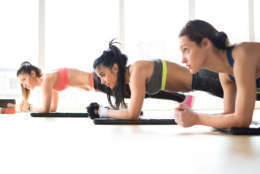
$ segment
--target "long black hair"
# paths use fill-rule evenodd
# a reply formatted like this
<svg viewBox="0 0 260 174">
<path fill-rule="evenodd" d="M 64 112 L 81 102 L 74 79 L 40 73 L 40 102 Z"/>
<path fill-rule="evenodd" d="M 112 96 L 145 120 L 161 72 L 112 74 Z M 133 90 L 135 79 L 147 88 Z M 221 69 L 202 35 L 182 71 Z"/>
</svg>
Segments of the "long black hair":
<svg viewBox="0 0 260 174">
<path fill-rule="evenodd" d="M 186 36 L 192 41 L 193 41 L 198 45 L 200 45 L 203 38 L 208 38 L 213 44 L 216 48 L 224 50 L 225 49 L 229 46 L 229 42 L 226 33 L 217 31 L 211 24 L 205 21 L 201 20 L 191 20 L 189 21 L 188 21 L 181 31 L 179 35 L 179 37 Z"/>
<path fill-rule="evenodd" d="M 125 79 L 125 73 L 127 61 L 128 59 L 126 55 L 121 53 L 120 49 L 116 46 L 114 45 L 119 42 L 114 42 L 114 40 L 111 40 L 109 44 L 109 49 L 104 51 L 102 55 L 95 60 L 93 64 L 93 68 L 95 69 L 99 66 L 102 65 L 108 68 L 112 68 L 114 64 L 117 64 L 118 66 L 117 81 L 116 85 L 114 89 L 107 88 L 107 97 L 110 104 L 114 109 L 119 109 L 120 105 L 124 106 L 122 107 L 126 107 L 126 105 L 124 99 L 124 95 L 126 90 Z M 115 98 L 115 106 L 111 101 L 111 96 L 112 94 Z"/>
<path fill-rule="evenodd" d="M 28 74 L 30 75 L 32 71 L 34 71 L 37 77 L 41 77 L 42 76 L 42 72 L 41 69 L 33 65 L 29 62 L 28 61 L 24 61 L 21 65 L 19 69 L 17 71 L 17 77 L 21 74 Z M 30 89 L 25 88 L 21 83 L 22 94 L 24 99 L 27 100 L 28 100 L 28 99 L 30 95 Z"/>
</svg>

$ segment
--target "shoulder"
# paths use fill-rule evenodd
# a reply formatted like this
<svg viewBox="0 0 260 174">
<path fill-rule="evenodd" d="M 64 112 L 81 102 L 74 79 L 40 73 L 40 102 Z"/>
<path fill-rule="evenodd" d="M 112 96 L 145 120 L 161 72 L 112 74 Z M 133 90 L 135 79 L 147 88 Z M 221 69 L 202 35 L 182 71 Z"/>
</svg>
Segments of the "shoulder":
<svg viewBox="0 0 260 174">
<path fill-rule="evenodd" d="M 137 71 L 146 71 L 152 68 L 150 67 L 153 67 L 153 61 L 145 60 L 141 60 L 134 62 L 130 67 L 130 72 Z"/>
<path fill-rule="evenodd" d="M 135 62 L 132 64 L 132 67 L 136 67 L 141 68 L 148 67 L 146 66 L 150 64 L 154 62 L 151 60 L 139 60 Z"/>
<path fill-rule="evenodd" d="M 46 84 L 51 84 L 49 85 L 54 84 L 55 84 L 56 80 L 57 80 L 58 72 L 59 71 L 53 71 L 55 72 L 46 73 L 43 78 L 43 83 Z"/>
<path fill-rule="evenodd" d="M 254 67 L 257 63 L 259 55 L 260 45 L 259 43 L 245 42 L 238 44 L 234 49 L 233 53 L 232 53 L 235 60 L 235 67 Z"/>
<path fill-rule="evenodd" d="M 237 44 L 234 49 L 233 53 L 234 57 L 246 57 L 251 55 L 255 52 L 256 48 L 258 51 L 260 47 L 260 44 L 259 43 L 247 42 L 244 42 Z"/>
<path fill-rule="evenodd" d="M 136 76 L 136 75 L 145 77 L 145 78 L 149 77 L 150 73 L 151 75 L 153 71 L 153 61 L 147 60 L 140 60 L 138 61 L 137 61 L 131 65 L 129 70 L 131 75 L 132 77 L 132 75 Z"/>
</svg>

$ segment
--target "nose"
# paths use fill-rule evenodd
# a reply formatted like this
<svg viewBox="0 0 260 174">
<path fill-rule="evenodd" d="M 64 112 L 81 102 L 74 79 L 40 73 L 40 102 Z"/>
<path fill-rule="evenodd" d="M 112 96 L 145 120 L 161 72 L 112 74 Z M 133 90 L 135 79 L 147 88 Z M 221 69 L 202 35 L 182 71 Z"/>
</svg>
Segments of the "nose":
<svg viewBox="0 0 260 174">
<path fill-rule="evenodd" d="M 22 85 L 25 89 L 26 88 L 26 84 L 23 83 Z"/>
<path fill-rule="evenodd" d="M 183 54 L 182 59 L 182 63 L 186 64 L 187 63 L 187 59 Z"/>
<path fill-rule="evenodd" d="M 30 89 L 30 86 L 27 84 L 23 86 L 27 89 Z"/>
<path fill-rule="evenodd" d="M 107 85 L 106 84 L 106 79 L 105 81 L 102 77 L 101 80 L 101 84 Z"/>
</svg>

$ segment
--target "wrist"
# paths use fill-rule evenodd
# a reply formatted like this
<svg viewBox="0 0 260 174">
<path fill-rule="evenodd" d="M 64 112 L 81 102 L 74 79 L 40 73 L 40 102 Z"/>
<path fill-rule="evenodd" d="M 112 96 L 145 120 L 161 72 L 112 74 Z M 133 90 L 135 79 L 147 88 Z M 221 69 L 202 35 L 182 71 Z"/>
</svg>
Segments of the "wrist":
<svg viewBox="0 0 260 174">
<path fill-rule="evenodd" d="M 195 122 L 196 125 L 200 125 L 201 123 L 200 122 L 200 118 L 199 114 L 194 112 Z"/>
<path fill-rule="evenodd" d="M 31 112 L 32 110 L 32 104 L 28 104 L 28 111 Z"/>
<path fill-rule="evenodd" d="M 99 106 L 99 108 L 98 113 L 100 117 L 108 117 L 107 114 L 108 108 L 101 106 Z"/>
</svg>

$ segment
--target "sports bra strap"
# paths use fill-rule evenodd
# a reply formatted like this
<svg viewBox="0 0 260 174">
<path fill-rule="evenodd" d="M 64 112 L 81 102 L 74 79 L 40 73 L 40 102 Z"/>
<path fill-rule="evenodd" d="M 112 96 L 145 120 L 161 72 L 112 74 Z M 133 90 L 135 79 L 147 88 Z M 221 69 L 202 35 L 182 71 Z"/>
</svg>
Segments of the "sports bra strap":
<svg viewBox="0 0 260 174">
<path fill-rule="evenodd" d="M 232 55 L 232 49 L 235 47 L 233 46 L 228 48 L 227 49 L 227 55 L 228 61 L 231 67 L 233 67 L 234 61 Z"/>
</svg>

